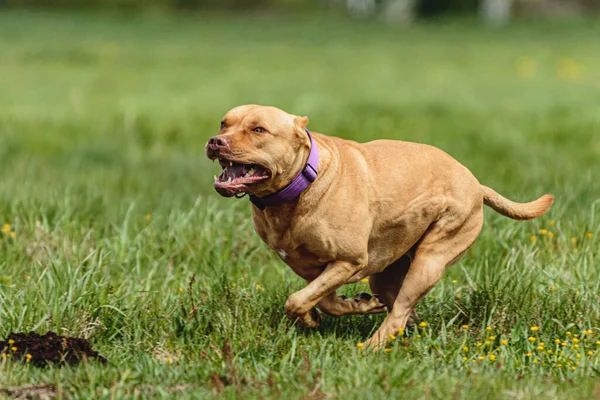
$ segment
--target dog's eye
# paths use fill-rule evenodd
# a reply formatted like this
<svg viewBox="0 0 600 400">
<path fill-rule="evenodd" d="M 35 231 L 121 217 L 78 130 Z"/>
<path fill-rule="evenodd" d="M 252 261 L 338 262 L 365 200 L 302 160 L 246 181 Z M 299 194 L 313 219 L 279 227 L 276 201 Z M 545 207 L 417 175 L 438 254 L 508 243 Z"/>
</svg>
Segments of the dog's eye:
<svg viewBox="0 0 600 400">
<path fill-rule="evenodd" d="M 224 129 L 226 126 L 225 122 L 223 121 L 221 121 L 220 126 L 221 129 Z"/>
<path fill-rule="evenodd" d="M 253 129 L 253 132 L 260 133 L 262 133 L 266 131 L 264 128 L 260 127 L 257 127 Z"/>
</svg>

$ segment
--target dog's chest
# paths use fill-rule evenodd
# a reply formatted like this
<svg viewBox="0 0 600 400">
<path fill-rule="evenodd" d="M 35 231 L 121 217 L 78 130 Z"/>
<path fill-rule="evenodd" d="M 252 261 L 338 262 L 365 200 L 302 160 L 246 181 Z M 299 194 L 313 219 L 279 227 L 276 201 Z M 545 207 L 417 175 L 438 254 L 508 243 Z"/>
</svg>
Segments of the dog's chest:
<svg viewBox="0 0 600 400">
<path fill-rule="evenodd" d="M 306 242 L 302 240 L 303 235 L 290 229 L 275 229 L 279 226 L 266 226 L 258 223 L 255 227 L 257 232 L 261 238 L 293 271 L 304 279 L 311 280 L 320 274 L 327 262 L 321 259 L 315 252 L 311 250 Z"/>
</svg>

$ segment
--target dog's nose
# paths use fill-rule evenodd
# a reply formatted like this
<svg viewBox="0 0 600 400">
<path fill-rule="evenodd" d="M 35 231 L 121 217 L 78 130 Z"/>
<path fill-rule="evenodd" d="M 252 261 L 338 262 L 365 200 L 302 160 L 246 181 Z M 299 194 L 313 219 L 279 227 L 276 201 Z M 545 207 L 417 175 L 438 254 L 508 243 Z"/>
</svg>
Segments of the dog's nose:
<svg viewBox="0 0 600 400">
<path fill-rule="evenodd" d="M 212 149 L 216 150 L 227 146 L 227 143 L 226 139 L 220 136 L 216 136 L 211 138 L 208 142 L 208 146 Z"/>
<path fill-rule="evenodd" d="M 209 158 L 213 159 L 219 156 L 220 153 L 229 147 L 229 144 L 227 140 L 221 136 L 214 136 L 207 142 L 206 147 L 206 153 Z"/>
</svg>

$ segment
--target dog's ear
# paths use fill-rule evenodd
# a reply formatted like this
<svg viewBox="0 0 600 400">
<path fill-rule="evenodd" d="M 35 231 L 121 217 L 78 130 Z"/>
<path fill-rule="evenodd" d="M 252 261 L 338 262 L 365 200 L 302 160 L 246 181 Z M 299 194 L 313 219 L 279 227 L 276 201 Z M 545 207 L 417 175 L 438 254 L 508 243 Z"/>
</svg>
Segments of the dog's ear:
<svg viewBox="0 0 600 400">
<path fill-rule="evenodd" d="M 307 125 L 308 125 L 309 121 L 308 117 L 304 116 L 305 117 L 295 116 L 294 121 L 295 125 L 303 132 Z"/>
</svg>

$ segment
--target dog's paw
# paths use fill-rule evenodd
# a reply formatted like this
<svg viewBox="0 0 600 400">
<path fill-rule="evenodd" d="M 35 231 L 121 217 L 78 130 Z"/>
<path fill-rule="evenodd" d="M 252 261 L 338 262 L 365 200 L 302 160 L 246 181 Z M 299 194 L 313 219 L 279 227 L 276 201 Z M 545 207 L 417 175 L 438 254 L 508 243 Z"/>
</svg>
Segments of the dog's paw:
<svg viewBox="0 0 600 400">
<path fill-rule="evenodd" d="M 298 324 L 305 328 L 316 328 L 320 325 L 322 318 L 321 314 L 316 308 L 312 308 L 308 313 L 298 316 L 296 320 Z"/>
<path fill-rule="evenodd" d="M 351 301 L 354 301 L 359 311 L 366 314 L 371 313 L 380 313 L 388 311 L 388 307 L 378 295 L 371 295 L 367 293 L 361 293 L 352 297 Z"/>
</svg>

